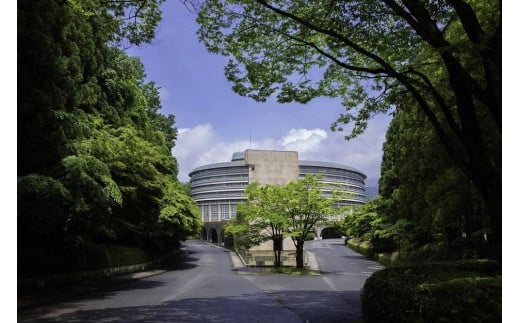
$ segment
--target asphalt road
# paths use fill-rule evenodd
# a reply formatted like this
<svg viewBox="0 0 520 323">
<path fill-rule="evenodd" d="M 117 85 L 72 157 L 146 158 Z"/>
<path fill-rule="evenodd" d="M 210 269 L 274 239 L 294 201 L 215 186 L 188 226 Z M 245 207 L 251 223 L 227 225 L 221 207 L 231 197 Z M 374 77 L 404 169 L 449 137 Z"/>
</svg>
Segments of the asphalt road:
<svg viewBox="0 0 520 323">
<path fill-rule="evenodd" d="M 251 274 L 234 272 L 228 250 L 199 241 L 187 241 L 184 248 L 190 253 L 180 267 L 152 277 L 115 286 L 107 291 L 96 293 L 87 298 L 44 306 L 17 314 L 19 322 L 281 322 L 285 323 L 298 322 L 355 322 L 361 318 L 359 296 L 364 282 L 371 273 L 381 268 L 376 262 L 367 260 L 358 254 L 344 247 L 342 239 L 313 241 L 307 243 L 307 249 L 315 254 L 322 272 L 320 276 L 295 276 L 272 274 Z"/>
</svg>

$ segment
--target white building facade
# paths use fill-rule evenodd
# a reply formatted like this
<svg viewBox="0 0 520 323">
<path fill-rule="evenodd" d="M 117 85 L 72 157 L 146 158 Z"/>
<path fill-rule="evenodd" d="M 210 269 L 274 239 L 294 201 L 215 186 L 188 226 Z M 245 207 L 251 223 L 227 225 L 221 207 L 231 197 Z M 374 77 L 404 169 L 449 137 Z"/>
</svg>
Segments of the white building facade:
<svg viewBox="0 0 520 323">
<path fill-rule="evenodd" d="M 290 180 L 304 177 L 308 174 L 319 175 L 319 181 L 324 184 L 323 195 L 331 194 L 331 189 L 325 188 L 332 184 L 338 190 L 350 193 L 340 203 L 344 206 L 354 206 L 364 204 L 366 199 L 365 192 L 365 183 L 366 175 L 360 171 L 345 165 L 327 162 L 298 160 L 297 152 L 246 150 L 247 151 L 234 153 L 230 162 L 214 163 L 196 168 L 190 173 L 191 195 L 199 207 L 204 225 L 201 235 L 202 239 L 218 243 L 224 243 L 224 234 L 223 230 L 225 222 L 235 216 L 238 204 L 246 200 L 244 192 L 249 182 L 258 181 L 262 184 L 283 184 Z M 330 220 L 340 220 L 341 216 L 332 216 Z M 316 236 L 321 238 L 321 229 L 316 232 Z"/>
</svg>

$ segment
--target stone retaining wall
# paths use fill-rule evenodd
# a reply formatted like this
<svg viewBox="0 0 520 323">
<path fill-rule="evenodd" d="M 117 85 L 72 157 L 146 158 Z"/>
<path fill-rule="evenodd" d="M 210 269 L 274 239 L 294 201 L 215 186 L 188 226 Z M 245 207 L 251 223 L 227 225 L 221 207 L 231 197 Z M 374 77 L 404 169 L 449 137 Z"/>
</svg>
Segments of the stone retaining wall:
<svg viewBox="0 0 520 323">
<path fill-rule="evenodd" d="M 92 270 L 69 273 L 56 274 L 34 277 L 18 279 L 17 284 L 19 289 L 22 288 L 26 288 L 30 289 L 71 285 L 81 282 L 87 282 L 104 279 L 109 279 L 119 275 L 126 274 L 148 270 L 163 263 L 167 260 L 176 255 L 180 252 L 178 251 L 172 253 L 148 262 L 138 264 Z"/>
</svg>

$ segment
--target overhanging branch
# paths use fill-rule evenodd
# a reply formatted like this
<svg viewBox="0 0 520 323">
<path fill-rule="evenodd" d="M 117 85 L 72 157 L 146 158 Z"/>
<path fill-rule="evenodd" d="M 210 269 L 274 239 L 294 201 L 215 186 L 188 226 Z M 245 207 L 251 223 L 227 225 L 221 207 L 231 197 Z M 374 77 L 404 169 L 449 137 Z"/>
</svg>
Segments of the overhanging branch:
<svg viewBox="0 0 520 323">
<path fill-rule="evenodd" d="M 325 35 L 330 36 L 339 40 L 349 47 L 357 52 L 379 64 L 384 71 L 391 77 L 395 78 L 408 89 L 430 121 L 443 146 L 459 167 L 467 174 L 470 172 L 463 156 L 458 153 L 450 139 L 428 103 L 416 87 L 410 83 L 407 76 L 398 72 L 387 62 L 382 58 L 358 45 L 346 37 L 332 30 L 326 29 L 311 23 L 293 14 L 269 4 L 264 0 L 257 0 L 257 3 L 280 15 L 290 19 L 310 29 Z"/>
</svg>

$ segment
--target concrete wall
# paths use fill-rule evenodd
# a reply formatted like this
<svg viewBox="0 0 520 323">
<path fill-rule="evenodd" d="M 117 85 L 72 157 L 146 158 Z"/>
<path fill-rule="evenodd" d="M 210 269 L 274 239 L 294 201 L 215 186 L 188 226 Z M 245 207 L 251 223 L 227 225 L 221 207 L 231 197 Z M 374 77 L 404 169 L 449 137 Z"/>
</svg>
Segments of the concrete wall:
<svg viewBox="0 0 520 323">
<path fill-rule="evenodd" d="M 251 248 L 252 249 L 249 250 L 254 251 L 273 250 L 273 244 L 272 240 L 270 240 L 265 242 Z M 285 251 L 292 251 L 296 250 L 295 246 L 291 238 L 290 237 L 286 237 L 283 241 L 282 249 Z"/>
<path fill-rule="evenodd" d="M 250 149 L 245 151 L 245 163 L 249 169 L 249 183 L 256 182 L 262 184 L 283 185 L 292 180 L 298 180 L 299 171 L 298 154 L 296 151 L 282 151 L 260 150 L 252 150 Z M 250 249 L 254 251 L 261 250 L 272 250 L 272 241 L 268 241 Z M 285 238 L 283 242 L 283 250 L 295 250 L 294 244 L 290 238 Z"/>
<path fill-rule="evenodd" d="M 181 252 L 177 250 L 169 254 L 148 262 L 144 263 L 115 267 L 92 270 L 88 270 L 77 272 L 66 273 L 26 278 L 19 278 L 17 281 L 18 290 L 23 289 L 31 289 L 49 287 L 62 287 L 82 283 L 117 277 L 119 275 L 144 271 L 149 270 L 169 261 Z"/>
<path fill-rule="evenodd" d="M 253 150 L 249 149 L 245 151 L 245 163 L 249 169 L 249 183 L 258 182 L 261 184 L 267 184 L 282 185 L 292 180 L 297 180 L 299 174 L 298 153 L 295 151 L 281 151 L 259 150 Z"/>
</svg>

